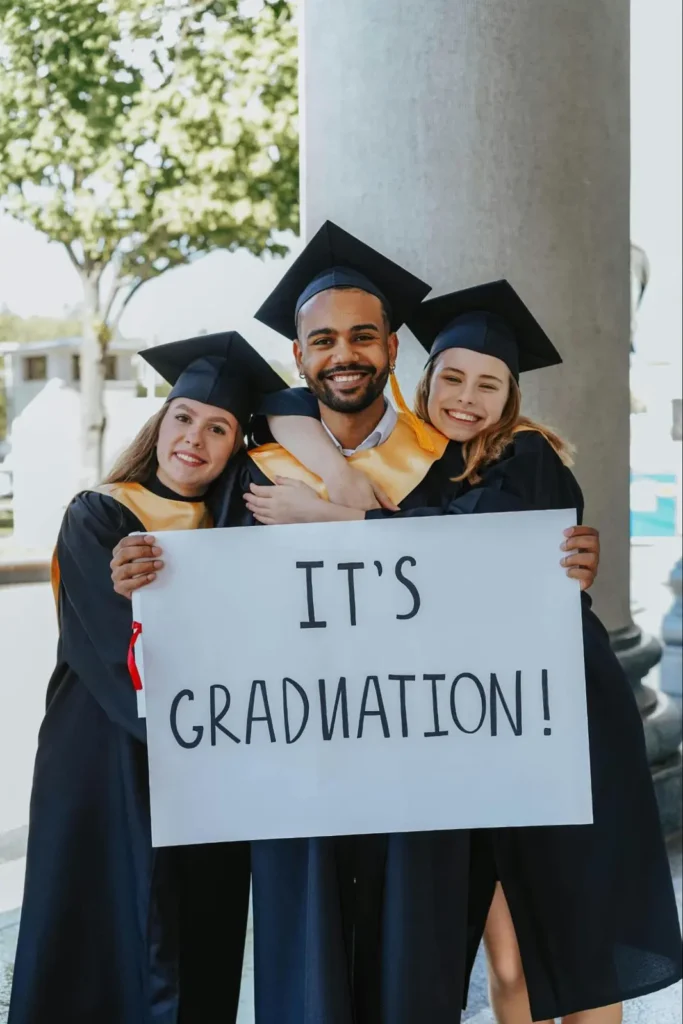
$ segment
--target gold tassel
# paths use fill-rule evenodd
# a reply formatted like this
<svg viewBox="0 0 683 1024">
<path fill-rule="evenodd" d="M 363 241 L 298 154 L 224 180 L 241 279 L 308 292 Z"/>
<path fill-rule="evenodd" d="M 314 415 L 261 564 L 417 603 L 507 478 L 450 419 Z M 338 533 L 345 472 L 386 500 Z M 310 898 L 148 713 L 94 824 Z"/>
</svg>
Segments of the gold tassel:
<svg viewBox="0 0 683 1024">
<path fill-rule="evenodd" d="M 409 408 L 402 394 L 394 369 L 392 368 L 390 372 L 390 380 L 392 396 L 395 404 L 398 409 L 407 419 L 414 432 L 419 445 L 423 450 L 432 453 L 436 453 L 436 447 L 430 435 L 429 427 Z"/>
</svg>

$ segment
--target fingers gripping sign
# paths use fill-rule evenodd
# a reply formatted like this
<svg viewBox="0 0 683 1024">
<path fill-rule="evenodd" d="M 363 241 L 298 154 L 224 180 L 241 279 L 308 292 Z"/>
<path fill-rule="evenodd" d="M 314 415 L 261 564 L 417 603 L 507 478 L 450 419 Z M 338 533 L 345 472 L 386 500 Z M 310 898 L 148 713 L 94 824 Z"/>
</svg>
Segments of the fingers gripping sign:
<svg viewBox="0 0 683 1024">
<path fill-rule="evenodd" d="M 113 550 L 110 566 L 112 580 L 115 592 L 129 599 L 133 593 L 156 579 L 156 575 L 163 567 L 164 563 L 160 556 L 163 550 L 158 546 L 154 536 L 139 534 L 131 534 L 120 541 Z"/>
<path fill-rule="evenodd" d="M 587 526 L 575 526 L 565 531 L 566 539 L 562 545 L 562 550 L 570 553 L 560 562 L 567 570 L 567 575 L 571 578 L 578 579 L 582 590 L 589 589 L 595 581 L 598 571 L 600 555 L 600 540 L 599 533 L 595 528 Z"/>
</svg>

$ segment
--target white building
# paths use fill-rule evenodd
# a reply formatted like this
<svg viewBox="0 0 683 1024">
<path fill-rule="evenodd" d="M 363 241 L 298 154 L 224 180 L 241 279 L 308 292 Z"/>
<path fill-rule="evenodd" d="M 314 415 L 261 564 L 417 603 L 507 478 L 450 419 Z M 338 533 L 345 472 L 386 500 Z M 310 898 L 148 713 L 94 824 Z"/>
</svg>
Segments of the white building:
<svg viewBox="0 0 683 1024">
<path fill-rule="evenodd" d="M 7 427 L 9 454 L 0 467 L 0 495 L 12 493 L 15 541 L 24 547 L 49 550 L 54 542 L 66 504 L 80 486 L 80 338 L 67 338 L 33 343 L 0 343 L 0 356 L 4 356 L 4 382 L 8 408 Z M 155 376 L 136 353 L 142 346 L 136 341 L 119 340 L 111 343 L 107 361 L 104 399 L 107 422 L 104 457 L 107 468 L 163 400 L 154 398 Z"/>
<path fill-rule="evenodd" d="M 30 402 L 39 394 L 50 380 L 57 379 L 76 390 L 80 389 L 80 354 L 81 338 L 71 337 L 37 342 L 0 342 L 0 358 L 4 356 L 4 384 L 7 403 L 7 435 L 11 436 L 11 424 Z M 110 342 L 106 363 L 105 387 L 107 391 L 119 390 L 136 394 L 138 380 L 138 363 L 136 352 L 142 347 L 139 341 L 119 339 Z"/>
</svg>

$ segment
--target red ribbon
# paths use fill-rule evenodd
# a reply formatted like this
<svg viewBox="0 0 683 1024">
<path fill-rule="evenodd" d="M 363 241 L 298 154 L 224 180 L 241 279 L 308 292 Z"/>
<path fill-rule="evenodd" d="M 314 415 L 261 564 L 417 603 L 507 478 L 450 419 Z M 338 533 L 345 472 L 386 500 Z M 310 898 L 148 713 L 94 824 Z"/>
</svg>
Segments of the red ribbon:
<svg viewBox="0 0 683 1024">
<path fill-rule="evenodd" d="M 127 663 L 130 676 L 135 690 L 142 691 L 143 687 L 141 678 L 136 664 L 134 648 L 142 631 L 142 627 L 141 623 L 133 621 L 132 626 L 132 633 L 129 645 Z"/>
</svg>

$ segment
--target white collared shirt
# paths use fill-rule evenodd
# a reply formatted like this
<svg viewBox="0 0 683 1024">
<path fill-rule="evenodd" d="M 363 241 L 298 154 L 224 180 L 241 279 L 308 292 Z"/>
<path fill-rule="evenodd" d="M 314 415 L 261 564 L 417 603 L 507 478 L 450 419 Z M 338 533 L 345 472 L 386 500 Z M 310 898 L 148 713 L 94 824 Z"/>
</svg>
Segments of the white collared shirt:
<svg viewBox="0 0 683 1024">
<path fill-rule="evenodd" d="M 395 409 L 391 403 L 387 401 L 384 414 L 374 430 L 356 449 L 344 449 L 339 442 L 333 435 L 323 421 L 322 425 L 336 446 L 346 458 L 358 452 L 374 448 L 385 442 L 393 431 L 396 425 L 398 417 Z"/>
</svg>

